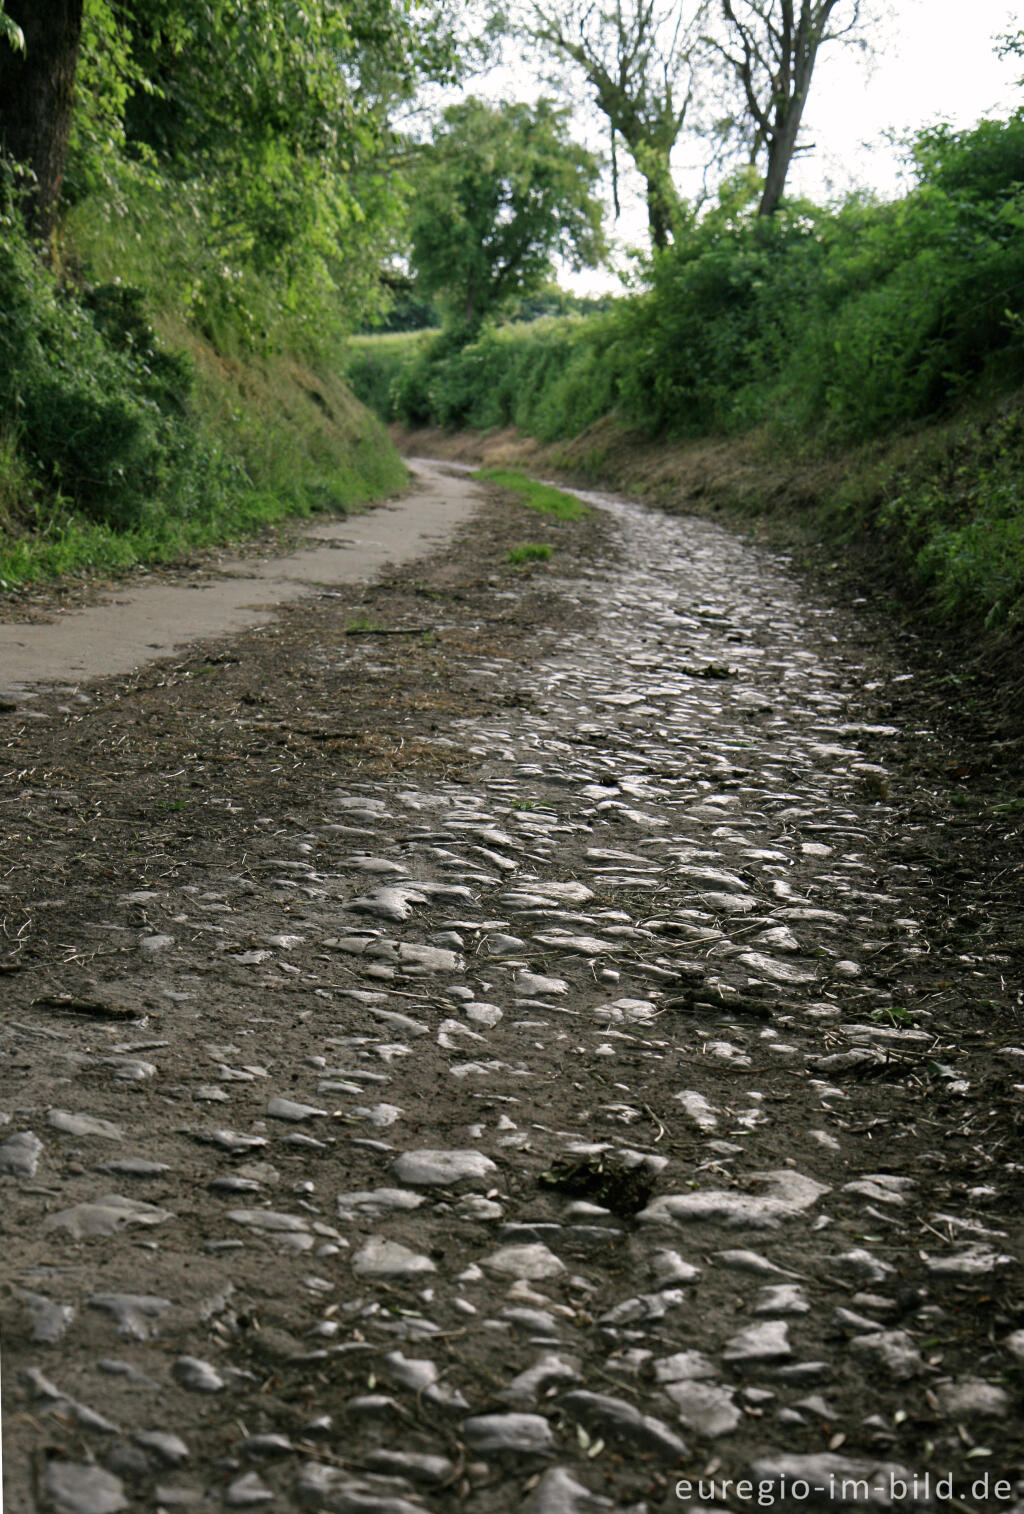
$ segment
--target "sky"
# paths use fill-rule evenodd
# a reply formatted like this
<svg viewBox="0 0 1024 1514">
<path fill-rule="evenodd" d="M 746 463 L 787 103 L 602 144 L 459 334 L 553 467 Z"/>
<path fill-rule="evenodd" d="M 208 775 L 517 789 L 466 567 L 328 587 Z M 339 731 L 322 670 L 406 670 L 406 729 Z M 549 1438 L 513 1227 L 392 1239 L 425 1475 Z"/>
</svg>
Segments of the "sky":
<svg viewBox="0 0 1024 1514">
<path fill-rule="evenodd" d="M 1024 0 L 894 0 L 869 59 L 854 47 L 834 46 L 819 57 L 806 114 L 803 141 L 815 143 L 815 150 L 796 159 L 787 188 L 820 201 L 861 186 L 889 196 L 906 187 L 899 148 L 885 139 L 887 131 L 901 135 L 941 120 L 963 127 L 986 115 L 1004 115 L 1024 100 L 1018 81 L 1024 74 L 1024 58 L 998 59 L 995 54 L 996 35 L 1024 27 Z M 646 244 L 646 215 L 636 187 L 623 198 L 623 215 L 613 232 L 622 246 Z M 559 282 L 581 294 L 619 288 L 616 275 L 592 270 L 575 276 L 564 269 Z M 677 167 L 677 185 L 685 196 L 688 176 L 684 153 Z M 594 146 L 606 146 L 599 131 L 593 138 Z"/>
</svg>

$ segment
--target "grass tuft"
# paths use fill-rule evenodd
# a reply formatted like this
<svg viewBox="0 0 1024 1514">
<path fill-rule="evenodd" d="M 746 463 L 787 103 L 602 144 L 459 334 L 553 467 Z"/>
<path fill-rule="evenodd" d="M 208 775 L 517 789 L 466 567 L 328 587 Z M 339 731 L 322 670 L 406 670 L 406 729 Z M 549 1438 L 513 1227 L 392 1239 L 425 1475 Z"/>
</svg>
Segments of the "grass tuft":
<svg viewBox="0 0 1024 1514">
<path fill-rule="evenodd" d="M 589 508 L 577 497 L 549 485 L 541 483 L 519 472 L 498 468 L 486 468 L 473 473 L 475 478 L 492 483 L 517 495 L 523 505 L 538 512 L 563 521 L 578 520 L 590 514 Z"/>
</svg>

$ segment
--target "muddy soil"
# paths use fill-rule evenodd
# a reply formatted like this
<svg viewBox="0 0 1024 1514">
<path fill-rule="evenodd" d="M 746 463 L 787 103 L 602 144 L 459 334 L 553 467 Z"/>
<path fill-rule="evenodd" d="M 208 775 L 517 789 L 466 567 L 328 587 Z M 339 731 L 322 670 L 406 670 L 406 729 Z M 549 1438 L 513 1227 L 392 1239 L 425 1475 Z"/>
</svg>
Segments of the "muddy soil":
<svg viewBox="0 0 1024 1514">
<path fill-rule="evenodd" d="M 998 751 L 958 739 L 878 627 L 809 592 L 777 557 L 710 524 L 597 497 L 585 521 L 554 523 L 492 495 L 450 550 L 378 580 L 284 607 L 271 623 L 127 678 L 42 691 L 0 713 L 0 990 L 6 1059 L 0 1105 L 5 1264 L 2 1312 L 6 1508 L 73 1514 L 258 1506 L 358 1514 L 592 1514 L 617 1509 L 866 1507 L 1024 1509 L 1024 1323 L 1021 1104 L 1023 1080 L 1020 780 Z M 551 545 L 552 559 L 517 568 L 508 553 L 527 542 Z"/>
</svg>

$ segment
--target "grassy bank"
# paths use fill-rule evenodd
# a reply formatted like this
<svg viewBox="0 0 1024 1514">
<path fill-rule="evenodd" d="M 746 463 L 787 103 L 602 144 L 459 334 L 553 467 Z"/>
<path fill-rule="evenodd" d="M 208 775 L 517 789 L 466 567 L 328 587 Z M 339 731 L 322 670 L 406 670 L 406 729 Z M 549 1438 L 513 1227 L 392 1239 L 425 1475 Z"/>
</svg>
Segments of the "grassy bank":
<svg viewBox="0 0 1024 1514">
<path fill-rule="evenodd" d="M 172 277 L 160 276 L 167 250 L 157 235 L 113 238 L 103 220 L 70 219 L 56 266 L 42 264 L 13 213 L 3 218 L 0 275 L 0 575 L 2 588 L 81 570 L 107 570 L 172 558 L 186 551 L 240 537 L 287 516 L 346 510 L 400 487 L 406 472 L 379 423 L 350 393 L 329 347 L 284 340 L 254 342 L 226 315 L 217 323 L 189 309 Z M 122 281 L 123 245 L 134 243 L 134 284 Z"/>
</svg>

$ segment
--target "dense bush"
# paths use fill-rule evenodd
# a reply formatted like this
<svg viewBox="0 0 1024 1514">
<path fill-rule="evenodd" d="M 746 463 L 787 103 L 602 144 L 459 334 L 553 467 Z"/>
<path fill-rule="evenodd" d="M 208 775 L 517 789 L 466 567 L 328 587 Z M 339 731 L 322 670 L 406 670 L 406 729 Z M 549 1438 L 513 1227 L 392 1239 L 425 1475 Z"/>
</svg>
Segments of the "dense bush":
<svg viewBox="0 0 1024 1514">
<path fill-rule="evenodd" d="M 223 488 L 226 474 L 214 450 L 204 445 L 189 418 L 191 377 L 185 361 L 161 348 L 142 312 L 139 292 L 115 285 L 81 290 L 62 289 L 32 251 L 15 212 L 0 222 L 0 412 L 25 464 L 45 494 L 65 496 L 86 519 L 121 530 L 136 526 L 154 509 L 184 517 Z"/>
<path fill-rule="evenodd" d="M 921 133 L 912 146 L 918 185 L 902 199 L 886 204 L 855 196 L 834 211 L 794 202 L 769 219 L 723 204 L 650 265 L 646 289 L 598 316 L 488 329 L 465 347 L 442 337 L 431 346 L 388 350 L 386 384 L 352 369 L 361 393 L 389 417 L 448 426 L 490 427 L 511 423 L 546 440 L 573 435 L 609 409 L 652 433 L 685 436 L 741 432 L 762 424 L 802 443 L 883 436 L 947 410 L 981 385 L 1006 386 L 1024 378 L 1024 114 L 957 132 L 945 127 Z"/>
</svg>

